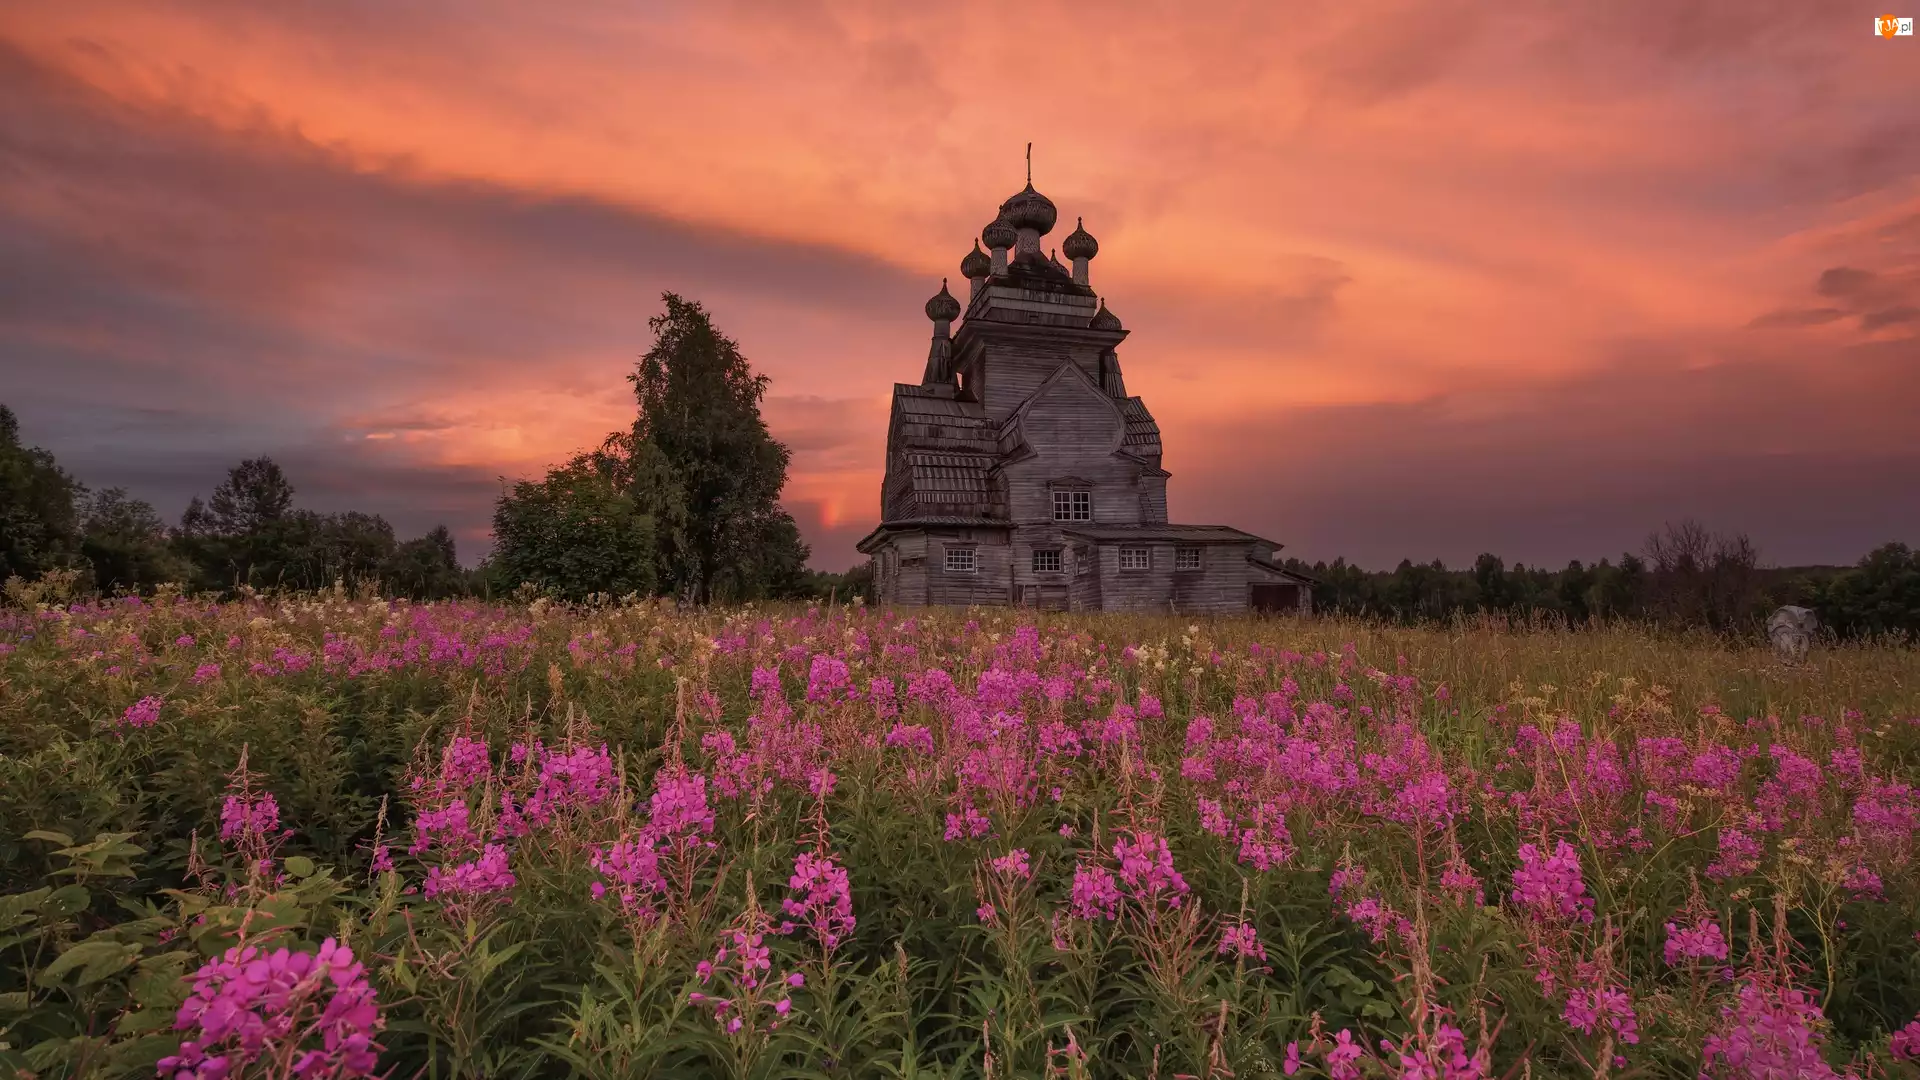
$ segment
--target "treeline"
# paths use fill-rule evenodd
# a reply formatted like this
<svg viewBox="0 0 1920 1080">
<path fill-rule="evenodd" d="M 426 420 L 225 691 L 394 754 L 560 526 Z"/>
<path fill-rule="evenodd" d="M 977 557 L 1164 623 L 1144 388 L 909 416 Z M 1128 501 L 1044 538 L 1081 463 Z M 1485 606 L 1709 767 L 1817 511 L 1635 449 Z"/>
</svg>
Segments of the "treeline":
<svg viewBox="0 0 1920 1080">
<path fill-rule="evenodd" d="M 456 596 L 543 595 L 566 601 L 663 595 L 691 604 L 872 595 L 871 564 L 837 574 L 807 571 L 808 547 L 777 500 L 786 480 L 790 452 L 769 434 L 759 409 L 768 384 L 698 303 L 667 293 L 664 312 L 649 321 L 655 340 L 629 377 L 638 403 L 633 425 L 535 479 L 505 485 L 494 512 L 494 550 L 476 570 L 463 569 L 445 526 L 405 541 L 376 513 L 318 513 L 294 505 L 295 488 L 278 464 L 264 457 L 242 461 L 203 501 L 196 496 L 175 526 L 118 487 L 89 492 L 43 449 L 22 445 L 15 415 L 0 404 L 0 581 L 55 576 L 79 592 L 146 592 L 165 582 L 223 594 L 242 587 L 311 590 L 343 585 L 430 600 Z M 1553 569 L 1513 564 L 1483 553 L 1469 570 L 1405 561 L 1393 572 L 1366 571 L 1344 561 L 1285 564 L 1317 580 L 1315 608 L 1411 622 L 1480 613 L 1587 621 L 1624 618 L 1751 633 L 1782 603 L 1810 607 L 1841 636 L 1920 635 L 1920 554 L 1899 543 L 1882 546 L 1851 568 L 1767 568 L 1746 536 L 1717 534 L 1685 521 L 1650 536 L 1641 552 Z"/>
<path fill-rule="evenodd" d="M 16 415 L 0 403 L 0 580 L 56 581 L 67 594 L 148 592 L 163 584 L 227 593 L 243 586 L 305 590 L 376 583 L 385 590 L 422 599 L 440 599 L 473 591 L 476 576 L 460 566 L 453 537 L 444 526 L 403 542 L 382 516 L 357 512 L 321 513 L 294 506 L 294 488 L 279 465 L 268 458 L 248 459 L 233 468 L 205 502 L 195 496 L 177 526 L 168 526 L 151 505 L 115 487 L 92 491 L 60 467 L 50 452 L 21 444 Z"/>
<path fill-rule="evenodd" d="M 769 380 L 754 372 L 736 344 L 718 331 L 701 305 L 668 293 L 665 312 L 649 322 L 656 339 L 630 376 L 639 408 L 633 426 L 548 472 L 544 478 L 505 485 L 494 512 L 494 552 L 474 571 L 461 567 L 453 537 L 444 526 L 403 542 L 381 515 L 358 512 L 321 513 L 295 506 L 295 489 L 282 467 L 266 456 L 243 461 L 203 500 L 195 495 L 177 524 L 168 525 L 152 506 L 115 487 L 93 492 L 60 467 L 50 451 L 22 444 L 16 415 L 0 404 L 0 580 L 56 582 L 66 594 L 141 592 L 169 583 L 222 594 L 245 587 L 314 590 L 341 585 L 428 600 L 459 596 L 545 595 L 562 601 L 664 595 L 692 604 L 840 595 L 841 577 L 807 571 L 808 550 L 793 519 L 776 501 L 785 484 L 790 452 L 769 434 L 759 410 Z"/>
<path fill-rule="evenodd" d="M 1595 620 L 1630 619 L 1728 632 L 1755 632 L 1780 605 L 1797 605 L 1815 610 L 1824 626 L 1841 637 L 1920 636 L 1920 551 L 1892 542 L 1866 555 L 1853 567 L 1769 567 L 1761 565 L 1758 549 L 1744 534 L 1715 534 L 1694 521 L 1681 521 L 1650 535 L 1641 550 L 1588 565 L 1576 559 L 1561 569 L 1506 563 L 1496 555 L 1481 554 L 1470 569 L 1451 569 L 1438 560 L 1428 563 L 1403 562 L 1393 571 L 1367 571 L 1338 558 L 1330 563 L 1285 559 L 1288 568 L 1315 578 L 1315 609 L 1413 622 L 1480 613 L 1584 623 Z"/>
</svg>

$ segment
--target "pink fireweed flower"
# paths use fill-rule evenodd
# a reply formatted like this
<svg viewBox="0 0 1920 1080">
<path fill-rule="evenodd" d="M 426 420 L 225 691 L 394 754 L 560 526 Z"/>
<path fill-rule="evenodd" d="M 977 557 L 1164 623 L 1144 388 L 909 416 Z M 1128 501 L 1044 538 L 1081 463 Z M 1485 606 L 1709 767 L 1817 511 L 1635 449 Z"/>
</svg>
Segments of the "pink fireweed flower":
<svg viewBox="0 0 1920 1080">
<path fill-rule="evenodd" d="M 1029 879 L 1032 873 L 1028 853 L 1025 849 L 1014 849 L 1005 855 L 992 859 L 989 865 L 994 872 L 1012 880 L 1024 881 Z"/>
<path fill-rule="evenodd" d="M 1856 900 L 1875 900 L 1883 898 L 1884 883 L 1878 872 L 1866 865 L 1856 863 L 1849 868 L 1842 884 Z"/>
<path fill-rule="evenodd" d="M 651 897 L 667 892 L 668 884 L 659 867 L 659 855 L 650 837 L 642 836 L 619 840 L 603 850 L 597 849 L 588 862 L 599 878 L 589 888 L 594 899 L 603 899 L 611 892 L 628 913 L 651 916 Z"/>
<path fill-rule="evenodd" d="M 579 747 L 569 751 L 547 750 L 542 754 L 540 778 L 535 790 L 527 799 L 523 812 L 527 821 L 536 825 L 547 825 L 557 811 L 597 806 L 610 798 L 616 788 L 612 759 L 607 746 L 603 744 L 597 748 Z"/>
<path fill-rule="evenodd" d="M 650 826 L 657 836 L 668 839 L 712 833 L 717 819 L 709 806 L 706 794 L 706 778 L 701 774 L 683 771 L 671 773 L 664 769 L 656 779 L 656 789 L 650 799 Z"/>
<path fill-rule="evenodd" d="M 725 996 L 691 993 L 688 1000 L 712 1009 L 715 1022 L 730 1036 L 744 1031 L 755 1034 L 776 1029 L 791 1009 L 790 997 L 773 998 L 771 993 L 783 986 L 796 987 L 804 984 L 804 979 L 795 982 L 794 975 L 777 975 L 772 971 L 771 950 L 765 943 L 766 915 L 756 908 L 745 914 L 720 938 L 722 943 L 710 960 L 696 967 L 704 985 L 712 981 Z"/>
<path fill-rule="evenodd" d="M 1362 1044 L 1356 1043 L 1350 1031 L 1343 1028 L 1336 1036 L 1334 1044 L 1325 1054 L 1327 1069 L 1332 1080 L 1356 1080 L 1362 1074 L 1355 1064 L 1363 1055 L 1364 1051 Z"/>
<path fill-rule="evenodd" d="M 189 634 L 184 634 L 176 638 L 174 645 L 180 648 L 191 648 L 195 646 L 196 642 L 194 637 Z"/>
<path fill-rule="evenodd" d="M 1112 872 L 1103 867 L 1082 862 L 1076 866 L 1071 892 L 1070 910 L 1073 917 L 1085 920 L 1105 919 L 1111 920 L 1117 917 L 1121 898 L 1117 883 Z"/>
<path fill-rule="evenodd" d="M 1820 1050 L 1822 1011 L 1805 992 L 1790 987 L 1766 985 L 1758 982 L 1740 986 L 1735 1002 L 1722 1008 L 1721 1028 L 1704 1041 L 1701 1077 L 1705 1080 L 1768 1080 L 1775 1077 L 1807 1078 L 1811 1080 L 1832 1080 L 1840 1076 L 1824 1059 Z"/>
<path fill-rule="evenodd" d="M 1763 850 L 1759 840 L 1738 829 L 1724 828 L 1719 833 L 1717 858 L 1705 868 L 1706 875 L 1716 881 L 1750 874 L 1758 870 Z"/>
<path fill-rule="evenodd" d="M 1889 1048 L 1891 1055 L 1897 1059 L 1920 1062 L 1920 1018 L 1916 1018 L 1894 1033 L 1891 1039 Z"/>
<path fill-rule="evenodd" d="M 290 1061 L 292 1075 L 337 1080 L 372 1075 L 380 1048 L 373 1038 L 383 1025 L 375 993 L 351 951 L 328 937 L 315 954 L 282 948 L 269 953 L 253 946 L 236 946 L 203 965 L 193 976 L 192 992 L 176 1013 L 175 1030 L 194 1032 L 175 1052 L 157 1062 L 158 1075 L 169 1080 L 222 1080 L 265 1058 Z"/>
<path fill-rule="evenodd" d="M 944 838 L 950 842 L 966 839 L 979 839 L 987 835 L 991 830 L 991 821 L 969 803 L 964 805 L 960 813 L 947 813 L 946 818 L 946 827 Z"/>
<path fill-rule="evenodd" d="M 1562 1012 L 1563 1020 L 1575 1030 L 1587 1035 L 1594 1035 L 1604 1023 L 1619 1042 L 1630 1045 L 1638 1043 L 1637 1018 L 1628 995 L 1624 990 L 1609 987 L 1573 990 Z"/>
<path fill-rule="evenodd" d="M 1202 795 L 1195 798 L 1200 816 L 1200 824 L 1203 831 L 1223 838 L 1229 836 L 1232 830 L 1232 821 L 1225 813 L 1222 802 Z"/>
<path fill-rule="evenodd" d="M 884 743 L 887 747 L 909 750 L 928 756 L 936 754 L 935 745 L 931 731 L 926 726 L 902 724 L 896 723 L 884 738 Z"/>
<path fill-rule="evenodd" d="M 1245 922 L 1230 924 L 1224 928 L 1217 950 L 1220 955 L 1232 955 L 1239 959 L 1252 959 L 1264 962 L 1267 958 L 1264 947 L 1253 924 Z"/>
<path fill-rule="evenodd" d="M 118 720 L 119 726 L 136 729 L 151 727 L 158 721 L 163 704 L 163 698 L 156 696 L 146 696 L 127 708 Z"/>
<path fill-rule="evenodd" d="M 827 702 L 845 694 L 851 684 L 848 666 L 844 661 L 832 656 L 822 654 L 812 657 L 806 699 L 810 702 Z"/>
<path fill-rule="evenodd" d="M 814 852 L 803 852 L 795 860 L 794 871 L 789 880 L 789 887 L 800 895 L 783 900 L 783 911 L 791 918 L 810 928 L 824 947 L 830 951 L 852 933 L 857 922 L 853 913 L 849 875 L 835 857 Z"/>
<path fill-rule="evenodd" d="M 463 790 L 485 781 L 491 774 L 488 745 L 485 741 L 461 735 L 452 739 L 444 750 L 442 758 L 442 777 L 451 788 Z"/>
<path fill-rule="evenodd" d="M 509 867 L 506 847 L 499 844 L 488 844 L 478 859 L 453 866 L 450 871 L 437 867 L 431 868 L 422 888 L 425 897 L 432 898 L 443 895 L 450 900 L 462 900 L 507 892 L 514 888 L 516 880 Z"/>
<path fill-rule="evenodd" d="M 1515 888 L 1511 894 L 1513 901 L 1542 919 L 1574 920 L 1592 924 L 1594 901 L 1586 892 L 1577 853 L 1565 840 L 1559 840 L 1551 857 L 1543 855 L 1535 844 L 1523 844 L 1519 850 L 1520 866 L 1514 873 Z"/>
<path fill-rule="evenodd" d="M 1667 937 L 1664 947 L 1665 962 L 1670 966 L 1678 966 L 1684 962 L 1694 960 L 1708 960 L 1725 961 L 1729 955 L 1728 944 L 1718 923 L 1709 920 L 1703 924 L 1683 928 L 1670 921 L 1666 925 Z"/>
<path fill-rule="evenodd" d="M 1440 880 L 1440 886 L 1456 903 L 1464 906 L 1470 901 L 1475 906 L 1482 906 L 1485 902 L 1485 893 L 1480 881 L 1461 856 L 1456 851 L 1443 870 Z"/>
<path fill-rule="evenodd" d="M 1365 867 L 1357 864 L 1349 864 L 1335 869 L 1330 876 L 1329 895 L 1337 901 L 1346 893 L 1363 885 L 1366 874 Z"/>
<path fill-rule="evenodd" d="M 1412 923 L 1374 896 L 1363 896 L 1345 905 L 1345 915 L 1366 930 L 1375 944 L 1386 942 L 1390 933 L 1397 932 L 1405 939 L 1411 940 L 1414 933 Z"/>
<path fill-rule="evenodd" d="M 196 685 L 201 685 L 220 678 L 222 671 L 222 666 L 218 663 L 206 663 L 198 665 L 190 680 Z"/>
<path fill-rule="evenodd" d="M 1136 830 L 1131 840 L 1123 838 L 1115 842 L 1112 853 L 1119 864 L 1119 876 L 1134 898 L 1144 903 L 1161 901 L 1171 908 L 1177 908 L 1190 887 L 1174 867 L 1170 850 L 1165 839 L 1150 832 Z"/>
<path fill-rule="evenodd" d="M 220 837 L 224 841 L 236 842 L 250 837 L 264 839 L 279 826 L 279 809 L 272 792 L 267 792 L 250 801 L 239 795 L 228 795 L 224 802 L 221 817 Z"/>
<path fill-rule="evenodd" d="M 415 840 L 408 848 L 408 854 L 417 855 L 425 853 L 437 843 L 444 848 L 460 851 L 477 844 L 479 838 L 470 826 L 470 812 L 466 801 L 454 801 L 439 809 L 421 812 L 414 821 Z"/>
<path fill-rule="evenodd" d="M 1253 866 L 1257 871 L 1264 872 L 1285 864 L 1292 856 L 1294 849 L 1283 812 L 1273 803 L 1263 802 L 1256 807 L 1251 827 L 1241 830 L 1238 861 Z"/>
</svg>

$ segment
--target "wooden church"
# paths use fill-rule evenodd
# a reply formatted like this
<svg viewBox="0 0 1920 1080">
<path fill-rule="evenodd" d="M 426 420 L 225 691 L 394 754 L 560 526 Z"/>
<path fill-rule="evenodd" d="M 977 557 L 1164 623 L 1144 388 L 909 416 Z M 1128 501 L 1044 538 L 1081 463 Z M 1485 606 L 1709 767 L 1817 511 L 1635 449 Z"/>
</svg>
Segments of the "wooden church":
<svg viewBox="0 0 1920 1080">
<path fill-rule="evenodd" d="M 1310 612 L 1312 581 L 1274 563 L 1280 545 L 1226 525 L 1169 524 L 1160 432 L 1144 401 L 1126 391 L 1116 350 L 1129 333 L 1089 286 L 1089 265 L 1099 246 L 1081 224 L 1060 246 L 1072 268 L 1040 249 L 1057 218 L 1056 208 L 1030 181 L 1007 201 L 959 266 L 969 285 L 965 310 L 945 284 L 924 308 L 934 330 L 921 382 L 894 385 L 879 526 L 857 546 L 874 561 L 878 599 L 896 605 L 1008 604 L 1065 610 L 1148 610 L 1221 613 L 1255 610 Z"/>
</svg>

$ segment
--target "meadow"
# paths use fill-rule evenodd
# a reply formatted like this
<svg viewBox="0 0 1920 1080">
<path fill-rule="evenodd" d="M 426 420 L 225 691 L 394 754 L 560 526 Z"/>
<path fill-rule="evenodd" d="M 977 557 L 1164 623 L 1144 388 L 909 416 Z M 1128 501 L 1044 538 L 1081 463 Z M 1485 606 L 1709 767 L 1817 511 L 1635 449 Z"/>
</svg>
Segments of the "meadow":
<svg viewBox="0 0 1920 1080">
<path fill-rule="evenodd" d="M 808 608 L 688 612 L 657 604 L 409 604 L 338 593 L 212 601 L 172 595 L 0 612 L 0 1075 L 219 1077 L 1658 1077 L 1920 1076 L 1920 650 L 1832 646 L 1785 666 L 1756 642 L 1640 629 L 1455 622 L 1408 629 L 1361 622 Z"/>
</svg>

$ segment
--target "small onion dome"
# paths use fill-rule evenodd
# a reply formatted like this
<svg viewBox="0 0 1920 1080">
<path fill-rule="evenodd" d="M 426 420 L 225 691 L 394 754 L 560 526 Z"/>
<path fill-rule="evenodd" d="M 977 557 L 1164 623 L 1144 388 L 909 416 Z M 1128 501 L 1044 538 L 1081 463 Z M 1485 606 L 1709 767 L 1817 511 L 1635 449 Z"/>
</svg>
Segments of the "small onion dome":
<svg viewBox="0 0 1920 1080">
<path fill-rule="evenodd" d="M 1016 229 L 1003 218 L 997 218 L 982 230 L 981 238 L 989 249 L 1003 249 L 1012 248 L 1017 240 Z"/>
<path fill-rule="evenodd" d="M 1106 306 L 1102 297 L 1099 308 L 1090 321 L 1090 327 L 1098 330 L 1117 331 L 1123 328 L 1121 322 Z"/>
<path fill-rule="evenodd" d="M 1091 259 L 1097 255 L 1098 245 L 1094 237 L 1084 230 L 1082 219 L 1076 218 L 1076 229 L 1064 239 L 1060 250 L 1070 259 Z"/>
<path fill-rule="evenodd" d="M 977 240 L 972 251 L 962 258 L 960 269 L 963 276 L 970 280 L 988 276 L 991 271 L 991 259 L 981 249 Z"/>
<path fill-rule="evenodd" d="M 1001 218 L 1017 229 L 1030 228 L 1043 235 L 1050 231 L 1057 219 L 1057 209 L 1049 199 L 1035 190 L 1030 181 L 1024 189 L 1007 200 L 1001 210 Z"/>
<path fill-rule="evenodd" d="M 929 319 L 936 322 L 945 321 L 949 322 L 959 317 L 962 309 L 958 300 L 947 291 L 946 279 L 943 278 L 941 291 L 926 302 L 925 313 Z"/>
</svg>

